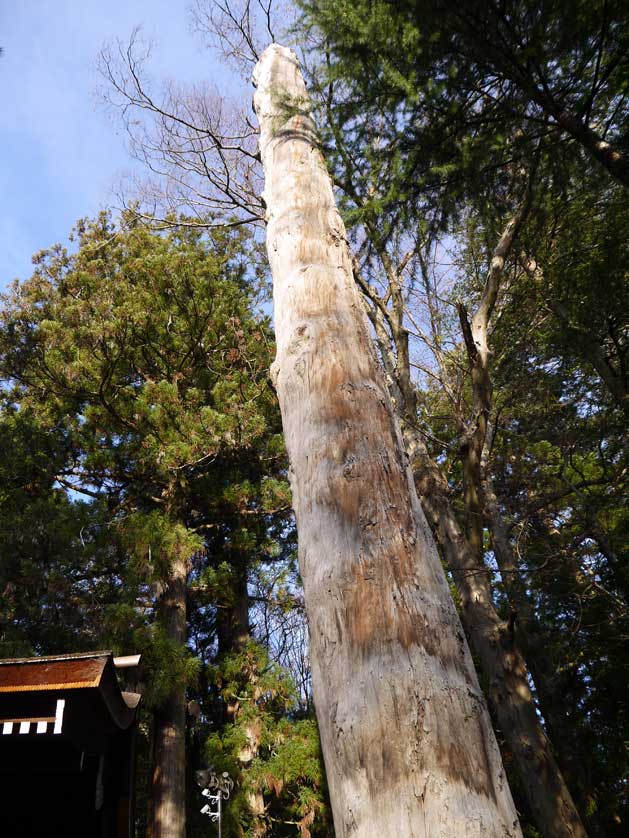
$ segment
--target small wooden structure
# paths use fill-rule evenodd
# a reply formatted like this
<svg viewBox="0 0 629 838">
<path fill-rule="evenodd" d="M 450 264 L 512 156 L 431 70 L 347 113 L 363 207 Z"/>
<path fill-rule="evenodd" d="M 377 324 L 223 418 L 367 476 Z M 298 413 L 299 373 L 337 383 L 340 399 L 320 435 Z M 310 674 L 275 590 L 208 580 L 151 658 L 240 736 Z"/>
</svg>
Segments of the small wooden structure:
<svg viewBox="0 0 629 838">
<path fill-rule="evenodd" d="M 140 694 L 122 692 L 118 683 L 112 652 L 96 652 L 34 658 L 0 660 L 0 835 L 12 838 L 62 838 L 133 838 L 134 802 L 134 733 Z"/>
</svg>

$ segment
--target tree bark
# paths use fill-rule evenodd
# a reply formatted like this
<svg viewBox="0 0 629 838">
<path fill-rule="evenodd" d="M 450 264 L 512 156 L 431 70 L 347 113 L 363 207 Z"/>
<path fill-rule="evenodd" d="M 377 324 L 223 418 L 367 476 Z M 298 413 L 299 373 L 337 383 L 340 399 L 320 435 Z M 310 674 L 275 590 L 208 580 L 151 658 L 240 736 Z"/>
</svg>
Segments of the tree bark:
<svg viewBox="0 0 629 838">
<path fill-rule="evenodd" d="M 546 838 L 584 838 L 585 832 L 538 715 L 530 688 L 525 660 L 515 644 L 513 629 L 499 616 L 494 607 L 490 579 L 484 560 L 484 519 L 488 514 L 489 487 L 486 480 L 488 420 L 492 405 L 492 384 L 489 373 L 489 323 L 496 301 L 505 260 L 526 210 L 525 204 L 507 223 L 493 254 L 482 298 L 470 322 L 464 306 L 459 306 L 461 325 L 469 357 L 473 397 L 473 415 L 469 430 L 465 430 L 461 452 L 463 471 L 465 532 L 461 527 L 450 502 L 448 483 L 440 467 L 431 457 L 417 427 L 417 398 L 410 379 L 410 368 L 402 375 L 400 360 L 408 356 L 400 342 L 406 339 L 399 310 L 396 317 L 389 316 L 391 336 L 396 351 L 393 355 L 384 322 L 384 314 L 376 303 L 371 319 L 404 435 L 404 443 L 414 469 L 416 483 L 424 510 L 451 573 L 461 601 L 464 625 L 487 685 L 488 695 L 496 718 L 512 752 L 527 801 L 542 835 Z M 496 503 L 492 511 L 498 516 L 493 525 L 503 523 Z M 508 541 L 504 527 L 501 545 L 506 549 Z M 464 427 L 463 417 L 459 417 L 459 424 Z"/>
<path fill-rule="evenodd" d="M 466 536 L 462 533 L 449 505 L 434 510 L 432 524 L 436 528 L 461 598 L 464 620 L 488 684 L 488 693 L 500 727 L 512 751 L 534 819 L 544 838 L 586 838 L 586 833 L 538 715 L 530 688 L 526 663 L 516 641 L 514 627 L 501 620 L 494 607 L 490 579 L 484 560 L 484 518 L 493 524 L 494 543 L 504 553 L 509 546 L 499 513 L 487 476 L 491 437 L 489 421 L 493 398 L 490 370 L 489 324 L 496 301 L 506 258 L 527 210 L 527 200 L 505 226 L 493 253 L 484 289 L 478 307 L 469 322 L 464 306 L 459 305 L 459 314 L 469 362 L 474 412 L 472 427 L 461 450 L 465 509 L 467 517 Z"/>
<path fill-rule="evenodd" d="M 249 599 L 248 595 L 246 562 L 243 557 L 232 557 L 233 574 L 233 590 L 226 590 L 226 602 L 221 603 L 217 611 L 217 633 L 219 657 L 242 651 L 251 638 L 249 620 Z M 227 721 L 233 721 L 232 717 Z"/>
<path fill-rule="evenodd" d="M 495 558 L 502 577 L 502 582 L 513 611 L 513 618 L 515 641 L 525 660 L 534 684 L 538 707 L 544 720 L 544 728 L 551 742 L 562 777 L 568 781 L 575 800 L 580 801 L 582 810 L 588 802 L 588 783 L 584 779 L 584 767 L 576 758 L 570 735 L 570 723 L 565 711 L 565 698 L 552 683 L 553 663 L 548 657 L 545 637 L 539 630 L 525 580 L 522 579 L 506 523 L 490 478 L 486 474 L 483 480 L 483 501 L 489 529 L 491 533 Z M 563 811 L 570 812 L 570 805 L 566 804 Z"/>
<path fill-rule="evenodd" d="M 482 836 L 489 838 L 519 838 L 521 832 L 483 697 L 431 535 L 419 505 L 396 419 L 374 355 L 352 269 L 344 227 L 335 205 L 331 182 L 318 146 L 304 83 L 293 51 L 272 44 L 257 64 L 255 106 L 261 126 L 260 148 L 265 174 L 265 199 L 268 209 L 267 247 L 273 274 L 277 355 L 273 368 L 282 414 L 299 538 L 299 557 L 311 637 L 314 693 L 337 836 L 396 836 L 407 838 Z"/>
<path fill-rule="evenodd" d="M 153 745 L 151 822 L 150 831 L 152 838 L 185 838 L 186 827 L 185 806 L 185 736 L 186 728 L 185 705 L 185 685 L 176 687 L 163 706 L 154 711 L 154 738 Z M 170 640 L 184 648 L 186 641 L 186 617 L 187 561 L 184 557 L 175 556 L 172 561 L 171 569 L 165 590 L 158 603 L 158 620 L 165 629 Z"/>
</svg>

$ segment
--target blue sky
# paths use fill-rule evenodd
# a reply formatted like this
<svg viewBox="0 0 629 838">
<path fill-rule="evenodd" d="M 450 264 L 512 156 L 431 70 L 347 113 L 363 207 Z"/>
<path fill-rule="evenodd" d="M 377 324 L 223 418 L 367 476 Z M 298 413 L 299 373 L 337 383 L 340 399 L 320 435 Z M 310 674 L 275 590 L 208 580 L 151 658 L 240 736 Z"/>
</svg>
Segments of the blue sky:
<svg viewBox="0 0 629 838">
<path fill-rule="evenodd" d="M 74 222 L 80 217 L 93 214 L 113 202 L 113 189 L 121 173 L 134 166 L 126 150 L 124 134 L 97 100 L 96 90 L 101 82 L 96 69 L 97 52 L 116 36 L 126 40 L 136 25 L 143 25 L 143 35 L 154 43 L 150 68 L 154 76 L 166 79 L 223 82 L 224 73 L 208 51 L 203 49 L 198 38 L 190 33 L 186 0 L 19 0 L 0 0 L 0 43 L 5 49 L 0 61 L 0 87 L 2 98 L 0 125 L 0 289 L 17 276 L 22 279 L 31 274 L 31 254 L 58 241 L 65 242 Z"/>
</svg>

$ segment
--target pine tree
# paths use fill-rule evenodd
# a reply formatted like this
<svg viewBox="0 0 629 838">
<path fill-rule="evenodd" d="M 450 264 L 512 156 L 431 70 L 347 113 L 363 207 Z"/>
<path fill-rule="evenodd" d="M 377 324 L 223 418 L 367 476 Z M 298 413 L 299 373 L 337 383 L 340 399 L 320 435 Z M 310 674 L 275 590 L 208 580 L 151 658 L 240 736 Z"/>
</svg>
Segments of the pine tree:
<svg viewBox="0 0 629 838">
<path fill-rule="evenodd" d="M 285 518 L 289 510 L 281 481 L 270 479 L 283 462 L 273 395 L 267 385 L 268 323 L 255 309 L 258 278 L 252 266 L 255 245 L 244 233 L 184 231 L 156 234 L 136 225 L 117 227 L 106 214 L 77 226 L 78 247 L 72 254 L 60 246 L 39 255 L 33 278 L 13 288 L 2 316 L 2 373 L 8 384 L 6 399 L 18 417 L 33 416 L 39 436 L 56 433 L 62 443 L 48 469 L 48 484 L 91 499 L 90 516 L 105 508 L 110 548 L 119 563 L 109 569 L 109 579 L 122 578 L 112 602 L 102 604 L 100 637 L 108 633 L 120 645 L 144 653 L 148 688 L 145 699 L 152 712 L 153 781 L 151 818 L 153 835 L 183 836 L 185 821 L 185 690 L 199 673 L 199 658 L 188 637 L 189 584 L 198 580 L 217 554 L 229 564 L 230 573 L 246 577 L 248 558 L 267 548 L 273 515 Z M 90 592 L 95 584 L 89 559 L 90 539 L 76 558 Z M 59 532 L 60 547 L 54 558 L 62 566 L 73 545 Z M 72 510 L 78 508 L 57 488 L 58 502 Z M 24 557 L 20 572 L 33 557 Z"/>
</svg>

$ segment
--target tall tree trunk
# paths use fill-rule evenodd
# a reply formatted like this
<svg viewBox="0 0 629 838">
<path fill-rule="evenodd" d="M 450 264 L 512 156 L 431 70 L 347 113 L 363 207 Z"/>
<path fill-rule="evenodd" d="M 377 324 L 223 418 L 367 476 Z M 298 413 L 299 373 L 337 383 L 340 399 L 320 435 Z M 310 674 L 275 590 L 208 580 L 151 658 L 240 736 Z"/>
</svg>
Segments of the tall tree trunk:
<svg viewBox="0 0 629 838">
<path fill-rule="evenodd" d="M 185 810 L 185 734 L 186 728 L 185 705 L 185 688 L 183 684 L 175 689 L 163 705 L 154 712 L 151 822 L 150 833 L 153 838 L 185 838 L 186 825 Z M 187 558 L 181 556 L 174 556 L 165 590 L 158 603 L 158 619 L 170 640 L 182 648 L 186 645 Z"/>
<path fill-rule="evenodd" d="M 249 600 L 248 596 L 246 563 L 241 556 L 234 558 L 232 555 L 233 581 L 233 587 L 225 592 L 226 601 L 221 603 L 217 611 L 217 628 L 218 652 L 220 657 L 242 650 L 251 638 L 249 620 Z"/>
<path fill-rule="evenodd" d="M 501 620 L 494 607 L 490 579 L 484 560 L 484 517 L 491 517 L 491 509 L 485 509 L 490 497 L 483 493 L 483 478 L 488 469 L 488 452 L 491 448 L 489 418 L 492 406 L 492 384 L 489 368 L 489 324 L 496 301 L 505 261 L 526 211 L 526 201 L 506 224 L 493 254 L 480 303 L 469 321 L 464 306 L 459 305 L 459 314 L 470 367 L 474 412 L 471 427 L 461 448 L 465 510 L 467 514 L 467 533 L 463 536 L 449 503 L 432 511 L 432 524 L 440 534 L 439 538 L 460 594 L 465 623 L 488 684 L 488 693 L 500 727 L 513 753 L 528 802 L 543 838 L 586 838 L 586 833 L 575 805 L 555 758 L 547 736 L 538 716 L 529 684 L 527 667 L 523 656 L 515 641 L 514 627 Z M 494 536 L 503 535 L 499 517 L 494 523 Z M 426 492 L 426 505 L 430 506 L 435 494 Z"/>
<path fill-rule="evenodd" d="M 318 146 L 304 83 L 293 51 L 272 44 L 257 63 L 255 106 L 261 126 L 260 147 L 266 182 L 264 195 L 268 209 L 267 247 L 273 273 L 277 354 L 273 369 L 282 412 L 299 538 L 299 557 L 310 629 L 314 693 L 337 836 L 414 838 L 476 836 L 502 838 L 522 836 L 482 694 L 430 532 L 421 511 L 385 383 L 376 364 L 352 268 L 344 227 L 336 209 L 331 182 Z"/>
<path fill-rule="evenodd" d="M 588 784 L 585 779 L 585 768 L 576 757 L 570 735 L 570 721 L 565 712 L 565 699 L 552 684 L 553 662 L 548 656 L 545 637 L 539 631 L 526 583 L 521 577 L 520 572 L 506 522 L 504 518 L 490 477 L 485 475 L 482 489 L 485 512 L 493 543 L 494 555 L 503 580 L 503 585 L 514 613 L 515 640 L 525 659 L 534 685 L 538 705 L 544 720 L 544 726 L 552 742 L 560 769 L 584 809 L 589 801 Z"/>
<path fill-rule="evenodd" d="M 496 718 L 512 752 L 528 803 L 544 838 L 585 838 L 585 832 L 538 715 L 529 686 L 527 668 L 522 655 L 514 644 L 513 633 L 508 623 L 502 620 L 494 608 L 490 580 L 484 560 L 483 538 L 485 507 L 482 478 L 486 471 L 485 445 L 492 400 L 492 389 L 489 371 L 488 323 L 494 306 L 505 259 L 525 210 L 524 206 L 508 222 L 494 252 L 483 296 L 470 324 L 464 306 L 459 307 L 462 329 L 470 360 L 474 407 L 470 429 L 464 434 L 462 453 L 466 528 L 462 529 L 450 501 L 448 483 L 439 465 L 431 458 L 417 425 L 417 397 L 410 378 L 410 367 L 401 370 L 400 360 L 408 357 L 404 347 L 407 338 L 400 313 L 389 324 L 395 355 L 386 331 L 382 309 L 377 304 L 372 310 L 372 322 L 404 435 L 404 444 L 412 465 L 423 508 L 451 573 L 461 600 L 465 628 L 488 686 L 488 693 Z"/>
</svg>

